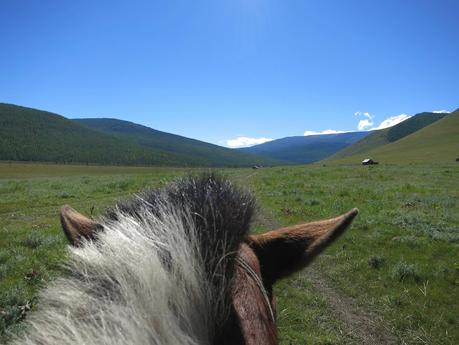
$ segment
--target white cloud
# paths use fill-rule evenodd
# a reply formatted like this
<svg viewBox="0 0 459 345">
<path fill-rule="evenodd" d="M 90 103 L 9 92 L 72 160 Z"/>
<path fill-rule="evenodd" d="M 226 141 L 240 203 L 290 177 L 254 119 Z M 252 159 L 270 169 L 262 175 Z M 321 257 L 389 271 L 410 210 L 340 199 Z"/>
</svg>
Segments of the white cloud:
<svg viewBox="0 0 459 345">
<path fill-rule="evenodd" d="M 328 129 L 327 130 L 321 131 L 312 131 L 306 130 L 303 135 L 306 136 L 317 135 L 332 134 L 345 133 L 345 131 L 336 130 Z"/>
<path fill-rule="evenodd" d="M 435 110 L 431 112 L 435 113 L 451 113 L 449 111 L 445 110 Z"/>
<path fill-rule="evenodd" d="M 388 118 L 381 122 L 379 126 L 374 128 L 371 128 L 371 130 L 383 129 L 386 128 L 391 127 L 406 120 L 410 118 L 411 116 L 407 114 L 399 114 L 401 115 L 392 116 Z"/>
<path fill-rule="evenodd" d="M 364 120 L 360 120 L 358 124 L 358 130 L 360 130 L 361 131 L 373 126 L 374 124 L 372 120 L 370 119 L 362 119 Z"/>
<path fill-rule="evenodd" d="M 364 119 L 361 119 L 358 123 L 358 130 L 361 130 L 359 131 L 365 130 L 373 126 L 374 124 L 373 120 L 373 116 L 368 112 L 362 112 L 358 111 L 354 113 L 355 116 L 360 117 L 364 117 Z"/>
<path fill-rule="evenodd" d="M 254 138 L 241 136 L 233 139 L 226 140 L 226 145 L 231 148 L 237 148 L 248 147 L 260 144 L 274 140 L 271 138 L 262 137 L 260 138 Z"/>
<path fill-rule="evenodd" d="M 410 115 L 404 114 L 397 115 L 387 118 L 380 123 L 379 126 L 375 126 L 374 116 L 367 112 L 361 112 L 359 111 L 354 113 L 355 116 L 360 117 L 365 117 L 359 121 L 357 126 L 359 131 L 368 131 L 382 129 L 394 126 L 401 122 L 402 122 L 411 117 Z"/>
</svg>

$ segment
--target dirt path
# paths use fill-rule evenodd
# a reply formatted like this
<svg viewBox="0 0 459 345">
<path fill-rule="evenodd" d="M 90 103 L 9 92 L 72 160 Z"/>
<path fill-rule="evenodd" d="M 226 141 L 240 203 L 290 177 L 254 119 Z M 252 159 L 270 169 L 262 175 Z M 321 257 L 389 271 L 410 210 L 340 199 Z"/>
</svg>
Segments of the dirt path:
<svg viewBox="0 0 459 345">
<path fill-rule="evenodd" d="M 349 336 L 357 340 L 363 344 L 381 345 L 392 344 L 398 344 L 396 338 L 391 335 L 388 329 L 384 326 L 384 322 L 381 317 L 370 312 L 359 306 L 353 298 L 345 296 L 334 289 L 315 267 L 311 266 L 306 269 L 307 274 L 307 278 L 323 297 L 337 318 L 342 321 L 344 326 L 343 331 Z"/>
<path fill-rule="evenodd" d="M 307 267 L 305 277 L 319 292 L 325 300 L 337 319 L 342 322 L 345 335 L 357 341 L 358 343 L 366 345 L 390 345 L 399 343 L 386 327 L 382 317 L 372 313 L 359 306 L 353 298 L 345 296 L 333 288 L 332 286 L 316 267 L 312 266 Z M 280 224 L 263 214 L 259 214 L 254 221 L 268 229 L 280 228 Z"/>
</svg>

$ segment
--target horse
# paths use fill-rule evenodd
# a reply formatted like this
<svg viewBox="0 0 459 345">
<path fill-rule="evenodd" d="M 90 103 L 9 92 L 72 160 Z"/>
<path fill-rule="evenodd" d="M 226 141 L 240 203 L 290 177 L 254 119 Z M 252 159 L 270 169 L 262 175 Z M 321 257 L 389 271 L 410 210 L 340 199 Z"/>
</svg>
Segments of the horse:
<svg viewBox="0 0 459 345">
<path fill-rule="evenodd" d="M 276 304 L 272 286 L 278 281 L 303 268 L 345 231 L 358 213 L 357 208 L 335 218 L 291 226 L 259 234 L 248 234 L 256 203 L 252 194 L 214 172 L 201 175 L 183 177 L 163 188 L 146 190 L 127 199 L 120 200 L 97 220 L 84 216 L 69 206 L 62 207 L 60 217 L 63 230 L 69 242 L 69 256 L 65 274 L 51 283 L 40 294 L 38 308 L 27 316 L 25 331 L 14 340 L 13 344 L 44 345 L 116 345 L 120 344 L 189 345 L 278 345 L 276 322 Z"/>
</svg>

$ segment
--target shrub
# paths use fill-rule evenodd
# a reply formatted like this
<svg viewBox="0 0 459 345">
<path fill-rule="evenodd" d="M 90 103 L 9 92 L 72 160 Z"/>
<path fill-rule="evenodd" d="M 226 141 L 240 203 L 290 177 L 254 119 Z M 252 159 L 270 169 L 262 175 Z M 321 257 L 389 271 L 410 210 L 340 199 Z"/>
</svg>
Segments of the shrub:
<svg viewBox="0 0 459 345">
<path fill-rule="evenodd" d="M 397 280 L 402 281 L 406 279 L 412 279 L 416 281 L 418 281 L 420 277 L 415 266 L 407 263 L 401 259 L 394 267 L 392 271 L 392 278 Z"/>
<path fill-rule="evenodd" d="M 407 245 L 408 247 L 413 248 L 417 247 L 419 245 L 420 241 L 419 239 L 414 236 L 397 236 L 392 238 L 392 241 Z"/>
<path fill-rule="evenodd" d="M 65 199 L 72 198 L 75 196 L 73 195 L 72 194 L 65 191 L 64 191 L 60 193 L 59 192 L 58 197 Z"/>
<path fill-rule="evenodd" d="M 385 258 L 381 256 L 375 255 L 373 256 L 372 256 L 368 259 L 368 263 L 370 267 L 377 269 L 383 266 L 384 262 L 385 262 Z"/>
<path fill-rule="evenodd" d="M 2 307 L 0 315 L 0 335 L 4 336 L 6 328 L 12 325 L 23 319 L 28 311 L 32 308 L 33 304 L 33 300 L 29 300 L 24 297 L 22 291 L 16 288 L 14 289 L 8 290 L 0 295 L 0 304 Z"/>
<path fill-rule="evenodd" d="M 31 233 L 27 235 L 28 236 L 21 241 L 21 242 L 23 246 L 28 247 L 32 249 L 36 249 L 44 243 L 44 237 L 37 231 L 32 231 Z"/>
<path fill-rule="evenodd" d="M 306 200 L 305 203 L 306 205 L 311 206 L 315 206 L 320 205 L 320 201 L 316 199 L 308 199 L 310 200 Z"/>
</svg>

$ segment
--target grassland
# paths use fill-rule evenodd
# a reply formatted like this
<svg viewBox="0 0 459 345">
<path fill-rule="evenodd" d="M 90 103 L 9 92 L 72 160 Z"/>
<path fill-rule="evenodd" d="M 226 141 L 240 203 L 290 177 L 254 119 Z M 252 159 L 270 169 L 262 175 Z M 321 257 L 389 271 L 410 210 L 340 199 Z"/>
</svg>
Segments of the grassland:
<svg viewBox="0 0 459 345">
<path fill-rule="evenodd" d="M 353 207 L 360 208 L 360 215 L 350 231 L 313 264 L 343 295 L 354 297 L 359 304 L 383 317 L 389 331 L 396 335 L 400 344 L 456 344 L 459 339 L 458 323 L 459 297 L 459 165 L 448 165 L 427 166 L 315 167 L 276 168 L 264 171 L 254 179 L 257 194 L 264 208 L 270 212 L 270 216 L 287 224 L 293 224 L 301 221 L 322 218 L 341 213 Z M 298 334 L 304 331 L 303 324 L 295 322 L 296 312 L 291 319 L 281 320 L 285 326 L 284 337 L 289 337 L 290 332 Z M 287 305 L 294 306 L 294 301 L 287 298 Z M 299 275 L 307 277 L 308 269 Z M 284 286 L 291 287 L 290 282 L 286 281 Z"/>
<path fill-rule="evenodd" d="M 360 214 L 352 229 L 318 259 L 311 267 L 340 294 L 356 301 L 358 305 L 381 317 L 386 331 L 394 335 L 400 344 L 457 344 L 459 340 L 459 195 L 459 163 L 432 165 L 350 166 L 303 166 L 260 169 L 235 169 L 223 171 L 232 179 L 253 189 L 260 202 L 260 215 L 253 231 L 263 231 L 276 223 L 284 225 L 333 216 L 355 207 L 360 208 Z M 58 209 L 63 204 L 69 204 L 84 213 L 96 215 L 116 199 L 149 186 L 159 186 L 184 173 L 183 169 L 135 168 L 0 164 L 0 339 L 7 340 L 6 332 L 18 332 L 28 311 L 36 307 L 38 290 L 61 272 L 59 267 L 65 260 L 65 241 L 58 222 Z M 282 344 L 358 344 L 362 341 L 346 333 L 344 324 L 317 289 L 308 268 L 277 285 L 279 326 Z"/>
</svg>

